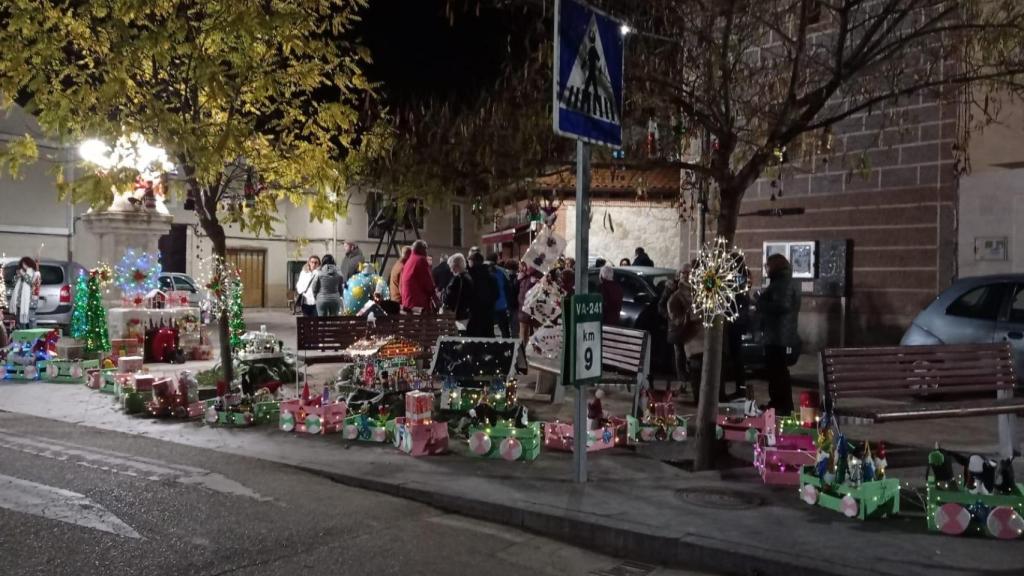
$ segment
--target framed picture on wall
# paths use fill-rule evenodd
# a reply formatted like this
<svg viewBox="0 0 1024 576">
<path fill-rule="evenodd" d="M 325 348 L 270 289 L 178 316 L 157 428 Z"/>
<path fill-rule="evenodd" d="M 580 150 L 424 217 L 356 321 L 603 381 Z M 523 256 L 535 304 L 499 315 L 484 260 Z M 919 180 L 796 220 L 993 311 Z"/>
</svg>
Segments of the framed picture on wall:
<svg viewBox="0 0 1024 576">
<path fill-rule="evenodd" d="M 775 241 L 765 241 L 763 245 L 762 256 L 763 256 L 762 265 L 767 277 L 767 259 L 774 254 L 780 254 L 787 258 L 793 268 L 793 277 L 803 279 L 815 279 L 816 249 L 816 241 L 783 242 Z"/>
</svg>

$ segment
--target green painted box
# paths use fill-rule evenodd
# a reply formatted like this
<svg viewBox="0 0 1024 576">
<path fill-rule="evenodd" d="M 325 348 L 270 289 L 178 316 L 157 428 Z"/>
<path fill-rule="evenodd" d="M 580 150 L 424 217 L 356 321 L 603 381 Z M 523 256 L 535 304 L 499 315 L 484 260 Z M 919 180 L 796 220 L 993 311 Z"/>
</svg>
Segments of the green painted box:
<svg viewBox="0 0 1024 576">
<path fill-rule="evenodd" d="M 88 370 L 99 368 L 99 360 L 77 360 L 59 359 L 57 360 L 51 360 L 40 363 L 43 371 L 43 378 L 48 382 L 56 383 L 85 384 Z"/>
<path fill-rule="evenodd" d="M 975 494 L 959 489 L 944 489 L 937 484 L 933 475 L 929 473 L 927 484 L 927 521 L 929 530 L 951 535 L 972 534 L 983 534 L 1002 539 L 1016 539 L 1024 535 L 1024 484 L 1017 483 L 1012 494 L 995 494 L 989 495 Z"/>
<path fill-rule="evenodd" d="M 345 418 L 342 431 L 344 439 L 351 440 L 357 440 L 371 442 L 378 442 L 383 443 L 393 438 L 394 430 L 394 425 L 392 420 L 390 432 L 388 428 L 388 421 L 380 418 L 375 418 L 365 414 L 356 414 Z"/>
<path fill-rule="evenodd" d="M 541 441 L 541 422 L 534 422 L 529 424 L 524 428 L 517 428 L 507 421 L 502 421 L 495 425 L 487 427 L 482 426 L 472 427 L 468 430 L 470 454 L 477 457 L 490 458 L 500 458 L 510 461 L 533 461 L 540 455 Z"/>
<path fill-rule="evenodd" d="M 219 401 L 215 398 L 204 401 L 204 420 L 207 424 L 237 427 L 246 427 L 261 424 L 277 424 L 280 412 L 280 403 L 276 401 L 259 402 L 252 405 L 251 411 L 245 410 L 219 410 L 215 407 Z"/>
<path fill-rule="evenodd" d="M 122 407 L 125 414 L 140 414 L 144 412 L 146 408 L 146 398 L 143 393 L 130 389 L 126 389 L 121 397 Z"/>
<path fill-rule="evenodd" d="M 900 502 L 900 484 L 898 479 L 887 477 L 881 480 L 865 482 L 856 487 L 845 483 L 824 487 L 821 479 L 815 475 L 813 466 L 803 466 L 800 472 L 800 496 L 808 504 L 821 506 L 842 513 L 848 517 L 861 519 L 882 518 L 898 514 Z"/>
</svg>

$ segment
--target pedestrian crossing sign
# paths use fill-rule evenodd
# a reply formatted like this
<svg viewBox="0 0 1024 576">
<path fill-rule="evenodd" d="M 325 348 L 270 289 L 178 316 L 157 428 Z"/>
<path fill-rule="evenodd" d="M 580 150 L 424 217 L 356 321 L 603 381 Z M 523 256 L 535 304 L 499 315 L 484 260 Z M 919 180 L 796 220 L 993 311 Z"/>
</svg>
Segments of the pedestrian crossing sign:
<svg viewBox="0 0 1024 576">
<path fill-rule="evenodd" d="M 624 43 L 621 22 L 577 0 L 559 0 L 555 13 L 555 42 L 553 96 L 554 130 L 558 134 L 620 149 L 622 142 L 623 64 Z"/>
</svg>

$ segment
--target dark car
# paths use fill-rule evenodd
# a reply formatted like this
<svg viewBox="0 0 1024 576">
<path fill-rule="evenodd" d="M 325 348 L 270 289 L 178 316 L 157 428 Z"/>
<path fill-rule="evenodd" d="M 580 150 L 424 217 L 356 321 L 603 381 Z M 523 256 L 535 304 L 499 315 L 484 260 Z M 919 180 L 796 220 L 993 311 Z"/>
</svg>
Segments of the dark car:
<svg viewBox="0 0 1024 576">
<path fill-rule="evenodd" d="M 677 277 L 677 271 L 669 268 L 645 267 L 631 267 L 614 268 L 614 279 L 623 287 L 623 304 L 620 316 L 620 326 L 648 330 L 652 335 L 652 367 L 657 373 L 670 374 L 674 373 L 673 351 L 667 340 L 667 320 L 658 313 L 658 303 L 667 281 Z M 744 333 L 742 350 L 746 373 L 764 370 L 765 362 L 760 326 L 760 318 L 756 311 L 756 305 L 751 305 L 749 329 Z M 598 292 L 598 269 L 592 267 L 589 272 L 589 291 Z M 799 360 L 800 349 L 789 349 L 788 363 L 791 367 Z M 728 366 L 723 366 L 727 378 L 731 378 Z M 694 365 L 699 371 L 699 361 Z"/>
</svg>

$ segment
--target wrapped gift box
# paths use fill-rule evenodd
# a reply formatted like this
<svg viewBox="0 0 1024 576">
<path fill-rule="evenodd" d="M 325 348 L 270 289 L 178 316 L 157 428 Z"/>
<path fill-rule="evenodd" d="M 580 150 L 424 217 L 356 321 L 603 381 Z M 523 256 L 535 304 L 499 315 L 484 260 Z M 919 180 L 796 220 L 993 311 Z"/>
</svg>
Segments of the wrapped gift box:
<svg viewBox="0 0 1024 576">
<path fill-rule="evenodd" d="M 413 423 L 404 418 L 395 418 L 395 434 L 393 442 L 395 446 L 404 452 L 413 456 L 435 455 L 445 453 L 448 447 L 448 428 L 446 423 L 437 421 L 420 423 Z"/>
<path fill-rule="evenodd" d="M 121 338 L 111 339 L 111 348 L 112 354 L 115 358 L 119 358 L 127 356 L 140 356 L 142 351 L 141 345 L 138 338 Z"/>
<path fill-rule="evenodd" d="M 344 426 L 344 421 L 347 415 L 347 404 L 343 401 L 334 402 L 323 406 L 306 404 L 300 399 L 281 401 L 279 421 L 279 428 L 287 432 L 293 432 L 316 434 L 323 434 L 340 432 Z"/>
<path fill-rule="evenodd" d="M 103 386 L 104 380 L 104 374 L 108 372 L 114 373 L 115 369 L 109 369 L 93 368 L 87 370 L 87 373 L 85 383 L 87 387 L 98 391 Z"/>
<path fill-rule="evenodd" d="M 135 373 L 132 377 L 132 384 L 134 389 L 139 392 L 152 392 L 156 381 L 156 377 L 150 374 L 144 373 Z M 169 382 L 171 378 L 162 378 Z"/>
<path fill-rule="evenodd" d="M 120 372 L 127 372 L 131 373 L 139 371 L 143 368 L 143 356 L 119 356 L 117 362 L 117 367 Z"/>
<path fill-rule="evenodd" d="M 69 383 L 80 384 L 85 383 L 88 375 L 87 371 L 99 368 L 99 360 L 63 360 L 51 360 L 43 362 L 42 365 L 45 375 L 46 381 L 57 383 Z"/>
<path fill-rule="evenodd" d="M 471 427 L 468 431 L 470 454 L 477 457 L 499 458 L 511 461 L 533 461 L 539 456 L 541 440 L 541 426 L 540 422 L 534 422 L 523 428 L 516 428 L 507 421 L 502 421 L 495 425 L 487 427 Z"/>
<path fill-rule="evenodd" d="M 169 308 L 185 308 L 189 307 L 189 292 L 185 291 L 170 291 L 166 293 L 166 303 Z"/>
<path fill-rule="evenodd" d="M 393 438 L 393 431 L 394 427 L 392 424 L 390 434 L 388 428 L 388 423 L 378 418 L 372 417 L 366 414 L 356 414 L 346 418 L 344 422 L 343 437 L 349 440 L 356 440 L 372 442 L 386 442 L 389 438 Z"/>
<path fill-rule="evenodd" d="M 417 424 L 430 421 L 432 417 L 433 401 L 433 394 L 421 391 L 412 391 L 405 394 L 405 418 L 407 422 Z"/>
<path fill-rule="evenodd" d="M 213 358 L 213 351 L 211 346 L 207 345 L 199 345 L 191 348 L 190 353 L 191 359 L 196 361 L 209 360 Z"/>
<path fill-rule="evenodd" d="M 612 418 L 604 425 L 594 430 L 589 430 L 587 440 L 587 452 L 593 452 L 611 448 L 621 445 L 627 445 L 634 441 L 630 428 L 631 423 L 626 419 Z M 574 440 L 573 424 L 569 422 L 557 422 L 544 424 L 544 447 L 548 449 L 573 452 Z"/>
<path fill-rule="evenodd" d="M 125 414 L 139 414 L 145 412 L 146 408 L 146 396 L 141 392 L 129 388 L 125 390 L 122 396 L 122 407 Z"/>
</svg>

